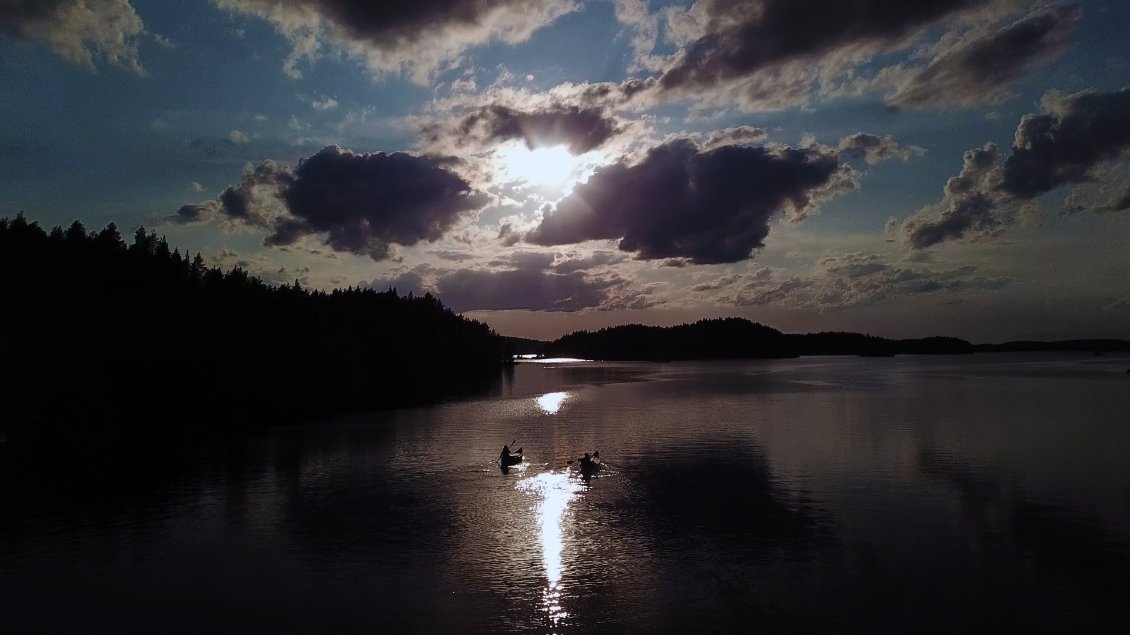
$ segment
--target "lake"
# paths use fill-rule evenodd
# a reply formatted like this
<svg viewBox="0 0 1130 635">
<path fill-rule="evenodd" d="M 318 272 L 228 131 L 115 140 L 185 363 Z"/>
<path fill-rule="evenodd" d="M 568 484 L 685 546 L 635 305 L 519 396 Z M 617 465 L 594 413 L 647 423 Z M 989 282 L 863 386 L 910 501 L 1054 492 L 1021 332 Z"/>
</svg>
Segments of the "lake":
<svg viewBox="0 0 1130 635">
<path fill-rule="evenodd" d="M 305 425 L 202 437 L 186 447 L 129 460 L 109 455 L 83 463 L 20 460 L 10 442 L 0 447 L 0 630 L 10 633 L 553 633 L 1096 632 L 1125 628 L 1130 608 L 1130 360 L 1079 354 L 982 354 L 958 356 L 656 363 L 523 363 L 507 371 L 489 396 L 417 409 L 361 414 Z M 501 446 L 514 439 L 527 460 L 503 474 L 496 462 Z M 576 457 L 598 449 L 605 466 L 586 480 L 577 469 Z"/>
</svg>

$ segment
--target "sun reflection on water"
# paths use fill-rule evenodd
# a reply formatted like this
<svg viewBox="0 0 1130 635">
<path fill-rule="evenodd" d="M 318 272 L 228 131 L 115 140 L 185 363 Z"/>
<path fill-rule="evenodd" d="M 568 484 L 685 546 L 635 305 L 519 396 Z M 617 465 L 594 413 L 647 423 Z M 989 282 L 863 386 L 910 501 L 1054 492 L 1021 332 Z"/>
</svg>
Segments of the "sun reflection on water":
<svg viewBox="0 0 1130 635">
<path fill-rule="evenodd" d="M 559 410 L 561 405 L 568 396 L 568 392 L 554 392 L 540 396 L 536 400 L 541 409 L 548 414 L 556 414 Z"/>
<path fill-rule="evenodd" d="M 536 509 L 537 520 L 547 581 L 547 585 L 543 592 L 543 607 L 551 623 L 556 626 L 569 616 L 562 604 L 564 587 L 561 581 L 563 572 L 562 555 L 564 546 L 563 529 L 569 503 L 577 496 L 580 487 L 568 477 L 567 473 L 546 472 L 533 477 L 520 480 L 515 486 L 520 490 L 532 493 L 539 497 Z"/>
</svg>

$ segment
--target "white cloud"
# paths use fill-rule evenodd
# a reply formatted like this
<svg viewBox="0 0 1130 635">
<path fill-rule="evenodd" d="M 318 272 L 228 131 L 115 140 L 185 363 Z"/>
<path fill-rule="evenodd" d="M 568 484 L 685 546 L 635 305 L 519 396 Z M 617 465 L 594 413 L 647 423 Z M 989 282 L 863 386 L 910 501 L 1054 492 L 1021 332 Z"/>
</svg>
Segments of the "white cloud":
<svg viewBox="0 0 1130 635">
<path fill-rule="evenodd" d="M 62 58 L 95 69 L 95 60 L 100 59 L 142 75 L 146 74 L 138 58 L 138 39 L 144 32 L 143 22 L 128 0 L 41 0 L 37 2 L 7 2 L 0 10 L 0 28 L 24 39 L 41 41 Z"/>
<path fill-rule="evenodd" d="M 339 106 L 339 102 L 334 98 L 326 96 L 322 96 L 320 99 L 316 99 L 311 102 L 311 107 L 316 110 L 321 111 L 326 111 L 335 109 Z"/>
</svg>

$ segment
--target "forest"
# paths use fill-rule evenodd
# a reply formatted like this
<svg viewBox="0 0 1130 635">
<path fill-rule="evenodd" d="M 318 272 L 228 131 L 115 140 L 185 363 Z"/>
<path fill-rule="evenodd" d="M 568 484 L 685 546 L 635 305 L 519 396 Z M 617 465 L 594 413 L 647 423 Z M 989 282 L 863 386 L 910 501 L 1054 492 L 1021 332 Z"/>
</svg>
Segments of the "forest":
<svg viewBox="0 0 1130 635">
<path fill-rule="evenodd" d="M 226 272 L 206 265 L 201 255 L 182 254 L 154 232 L 139 227 L 127 245 L 114 224 L 90 233 L 80 222 L 48 231 L 21 215 L 0 221 L 0 266 L 4 309 L 0 317 L 0 418 L 9 435 L 28 428 L 41 431 L 62 426 L 79 437 L 93 429 L 154 429 L 176 425 L 224 424 L 295 420 L 363 408 L 379 408 L 432 402 L 496 383 L 509 357 L 505 342 L 485 324 L 453 313 L 431 295 L 400 297 L 395 289 L 346 288 L 329 292 L 305 290 L 299 284 L 272 286 L 238 267 Z"/>
</svg>

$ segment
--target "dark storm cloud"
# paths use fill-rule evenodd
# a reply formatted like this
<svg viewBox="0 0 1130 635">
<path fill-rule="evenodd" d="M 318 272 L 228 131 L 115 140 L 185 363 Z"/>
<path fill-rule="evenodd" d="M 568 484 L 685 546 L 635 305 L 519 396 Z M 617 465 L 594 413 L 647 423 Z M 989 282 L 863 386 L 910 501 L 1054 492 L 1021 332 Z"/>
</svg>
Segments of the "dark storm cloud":
<svg viewBox="0 0 1130 635">
<path fill-rule="evenodd" d="M 1130 144 L 1130 88 L 1112 93 L 1083 92 L 1068 96 L 1053 94 L 1043 99 L 1044 113 L 1025 115 L 1020 121 L 1009 156 L 1004 159 L 994 143 L 966 152 L 962 173 L 946 182 L 943 202 L 917 214 L 906 221 L 904 231 L 910 247 L 921 248 L 970 235 L 981 237 L 994 234 L 1018 218 L 1018 207 L 1064 184 L 1086 184 L 1102 178 L 1102 166 L 1125 156 Z M 1071 212 L 1083 211 L 1068 205 Z"/>
<path fill-rule="evenodd" d="M 529 0 L 464 0 L 456 2 L 449 0 L 385 0 L 378 2 L 359 2 L 355 0 L 272 0 L 273 4 L 300 6 L 316 12 L 333 22 L 352 37 L 368 40 L 379 45 L 412 39 L 422 32 L 435 28 L 439 24 L 468 27 L 485 23 L 489 14 L 499 9 L 518 10 L 531 4 Z M 245 4 L 262 6 L 263 2 L 250 1 Z"/>
<path fill-rule="evenodd" d="M 144 74 L 138 58 L 137 40 L 144 32 L 144 25 L 128 0 L 0 0 L 0 29 L 22 39 L 42 41 L 56 54 L 69 61 L 93 68 L 95 59 L 102 58 L 111 63 Z"/>
<path fill-rule="evenodd" d="M 490 142 L 522 140 L 529 149 L 565 144 L 573 154 L 580 154 L 599 147 L 620 131 L 617 123 L 600 109 L 571 106 L 556 106 L 528 111 L 522 111 L 501 105 L 486 106 L 465 116 L 457 125 L 454 131 L 462 146 L 475 139 Z M 438 134 L 433 125 L 424 134 Z"/>
<path fill-rule="evenodd" d="M 660 78 L 660 84 L 665 90 L 707 87 L 745 76 L 777 63 L 800 59 L 815 59 L 843 47 L 858 43 L 895 43 L 924 26 L 953 13 L 985 5 L 990 0 L 842 0 L 831 2 L 820 0 L 767 0 L 757 3 L 740 0 L 707 0 L 699 4 L 705 15 L 705 33 L 689 44 Z"/>
<path fill-rule="evenodd" d="M 993 33 L 941 55 L 906 81 L 887 102 L 893 108 L 935 106 L 939 104 L 970 104 L 1007 96 L 1004 91 L 1009 82 L 1026 70 L 1059 54 L 1067 47 L 1074 25 L 1082 14 L 1075 6 L 1059 6 L 1026 17 Z"/>
<path fill-rule="evenodd" d="M 214 203 L 182 207 L 173 219 L 182 222 L 211 219 L 211 215 L 219 211 L 226 220 L 271 230 L 264 243 L 271 245 L 288 245 L 307 235 L 326 234 L 325 243 L 337 250 L 363 255 L 379 260 L 388 258 L 391 243 L 407 246 L 440 238 L 464 213 L 481 207 L 486 200 L 461 177 L 443 167 L 448 161 L 399 153 L 358 154 L 331 145 L 300 162 L 293 172 L 268 161 L 257 167 L 245 169 L 241 183 L 225 189 Z"/>
<path fill-rule="evenodd" d="M 1049 113 L 1025 115 L 1017 128 L 1011 156 L 1005 161 L 1002 188 L 1018 198 L 1031 198 L 1064 184 L 1086 180 L 1089 170 L 1100 161 L 1116 158 L 1130 146 L 1130 88 L 1111 93 L 1084 92 L 1055 100 L 1047 104 Z"/>
<path fill-rule="evenodd" d="M 820 200 L 842 190 L 854 187 L 854 171 L 838 162 L 834 150 L 725 146 L 704 151 L 683 138 L 653 148 L 639 164 L 629 166 L 621 163 L 598 169 L 587 182 L 578 184 L 571 195 L 546 212 L 542 222 L 525 238 L 538 245 L 560 245 L 599 239 L 619 239 L 619 248 L 643 259 L 686 258 L 697 264 L 735 262 L 749 258 L 754 249 L 762 247 L 769 230 L 769 220 L 776 214 L 790 212 L 802 217 Z"/>
<path fill-rule="evenodd" d="M 409 246 L 422 240 L 433 241 L 441 237 L 463 213 L 481 207 L 485 202 L 483 196 L 474 192 L 467 181 L 428 158 L 399 153 L 357 154 L 331 145 L 299 163 L 293 174 L 293 181 L 282 190 L 281 197 L 296 222 L 282 222 L 268 241 L 273 244 L 288 244 L 302 234 L 327 233 L 326 243 L 337 250 L 369 255 L 378 260 L 387 258 L 390 243 Z"/>
<path fill-rule="evenodd" d="M 257 16 L 266 20 L 291 41 L 293 49 L 284 66 L 285 73 L 300 78 L 299 62 L 316 60 L 323 45 L 330 44 L 363 61 L 376 74 L 407 71 L 412 80 L 422 84 L 437 69 L 457 58 L 468 48 L 497 40 L 512 44 L 525 41 L 532 33 L 577 8 L 574 2 L 545 2 L 541 0 L 389 0 L 378 2 L 362 2 L 354 0 L 212 0 L 218 6 Z"/>
</svg>

